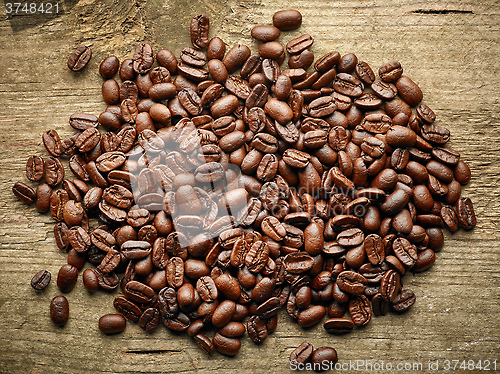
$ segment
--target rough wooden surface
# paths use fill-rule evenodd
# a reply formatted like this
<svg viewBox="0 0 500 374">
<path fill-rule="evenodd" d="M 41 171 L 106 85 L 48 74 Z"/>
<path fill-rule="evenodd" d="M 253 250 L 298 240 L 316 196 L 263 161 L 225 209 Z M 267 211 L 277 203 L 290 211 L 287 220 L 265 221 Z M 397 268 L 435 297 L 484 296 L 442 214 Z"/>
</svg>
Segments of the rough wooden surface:
<svg viewBox="0 0 500 374">
<path fill-rule="evenodd" d="M 366 359 L 373 363 L 422 363 L 424 372 L 428 372 L 428 362 L 438 360 L 441 370 L 445 360 L 499 360 L 499 249 L 500 187 L 499 124 L 500 102 L 499 48 L 500 4 L 495 0 L 433 1 L 373 0 L 319 1 L 223 0 L 198 2 L 194 0 L 143 1 L 77 0 L 60 3 L 64 11 L 60 16 L 10 17 L 0 10 L 0 184 L 2 192 L 0 199 L 0 373 L 135 373 L 288 372 L 288 357 L 292 349 L 306 339 L 316 346 L 335 346 L 341 363 Z M 303 33 L 310 33 L 316 41 L 312 49 L 317 57 L 331 50 L 355 53 L 376 68 L 388 60 L 400 60 L 406 72 L 424 91 L 424 100 L 437 114 L 438 121 L 452 131 L 450 146 L 458 150 L 473 169 L 473 179 L 462 191 L 474 201 L 478 222 L 474 231 L 446 235 L 446 243 L 433 268 L 422 274 L 404 276 L 405 287 L 414 289 L 418 303 L 405 315 L 392 315 L 377 318 L 365 328 L 341 337 L 327 335 L 321 326 L 304 331 L 281 312 L 277 331 L 261 346 L 255 346 L 246 336 L 240 353 L 234 358 L 204 355 L 186 335 L 176 336 L 162 327 L 149 336 L 132 323 L 119 336 L 104 336 L 97 330 L 97 321 L 101 314 L 113 312 L 113 295 L 100 292 L 89 296 L 80 282 L 69 296 L 71 319 L 65 328 L 55 328 L 48 316 L 49 301 L 58 293 L 54 280 L 43 293 L 37 294 L 28 284 L 36 271 L 45 267 L 55 276 L 66 258 L 57 248 L 52 233 L 53 220 L 16 200 L 10 191 L 13 181 L 22 180 L 27 157 L 32 154 L 45 155 L 40 134 L 50 128 L 56 128 L 63 137 L 72 134 L 67 118 L 74 112 L 100 113 L 105 107 L 100 97 L 101 78 L 97 74 L 98 63 L 108 54 L 116 54 L 122 60 L 130 56 L 134 47 L 143 40 L 149 41 L 155 49 L 166 47 L 178 54 L 183 47 L 189 45 L 188 27 L 191 16 L 203 12 L 211 16 L 211 35 L 219 35 L 230 45 L 243 41 L 255 51 L 257 45 L 248 37 L 252 25 L 270 22 L 274 11 L 292 7 L 301 10 L 304 24 L 299 30 L 283 34 L 280 40 L 284 42 Z M 88 68 L 77 74 L 70 72 L 65 65 L 68 54 L 80 43 L 92 44 L 93 56 Z"/>
</svg>

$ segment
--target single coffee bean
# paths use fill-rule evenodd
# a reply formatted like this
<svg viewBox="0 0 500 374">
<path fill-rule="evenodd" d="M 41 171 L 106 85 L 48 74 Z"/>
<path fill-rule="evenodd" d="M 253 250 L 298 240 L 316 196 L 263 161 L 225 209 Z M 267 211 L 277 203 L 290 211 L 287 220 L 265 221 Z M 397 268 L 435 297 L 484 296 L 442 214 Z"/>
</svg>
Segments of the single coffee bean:
<svg viewBox="0 0 500 374">
<path fill-rule="evenodd" d="M 60 326 L 64 326 L 67 322 L 69 318 L 69 304 L 67 299 L 63 296 L 57 296 L 52 299 L 50 306 L 50 318 L 56 325 Z"/>
<path fill-rule="evenodd" d="M 134 53 L 133 62 L 133 68 L 136 73 L 140 74 L 144 74 L 148 72 L 151 68 L 154 61 L 154 56 L 152 48 L 148 43 L 142 43 L 137 46 Z"/>
<path fill-rule="evenodd" d="M 331 347 L 320 347 L 313 351 L 311 358 L 311 362 L 312 366 L 315 371 L 324 371 L 325 367 L 333 367 L 338 361 L 337 353 L 335 349 Z"/>
<path fill-rule="evenodd" d="M 463 228 L 469 230 L 475 227 L 477 222 L 475 213 L 473 207 L 472 201 L 467 197 L 462 197 L 457 200 L 456 206 L 456 211 L 459 225 Z"/>
<path fill-rule="evenodd" d="M 371 319 L 372 313 L 370 302 L 367 297 L 361 294 L 353 297 L 349 302 L 349 312 L 352 320 L 356 326 L 361 326 L 365 325 L 369 323 Z"/>
<path fill-rule="evenodd" d="M 203 14 L 201 14 L 194 17 L 191 21 L 190 27 L 191 41 L 194 47 L 199 49 L 207 47 L 209 43 L 208 35 L 209 33 L 209 17 Z"/>
<path fill-rule="evenodd" d="M 267 326 L 265 321 L 261 317 L 254 315 L 248 319 L 247 324 L 247 331 L 250 337 L 255 344 L 260 344 L 267 338 L 268 334 Z"/>
<path fill-rule="evenodd" d="M 31 204 L 35 201 L 37 196 L 35 192 L 32 188 L 25 184 L 21 182 L 17 182 L 12 186 L 12 191 L 16 197 L 20 199 L 22 201 L 27 204 Z"/>
<path fill-rule="evenodd" d="M 51 273 L 46 270 L 42 270 L 35 274 L 31 281 L 31 285 L 35 290 L 39 291 L 43 290 L 49 285 L 51 278 Z"/>
<path fill-rule="evenodd" d="M 69 57 L 67 63 L 68 68 L 73 71 L 78 71 L 84 68 L 88 63 L 91 58 L 92 54 L 91 48 L 84 45 L 80 45 L 82 46 L 77 47 Z"/>
<path fill-rule="evenodd" d="M 394 62 L 389 62 L 385 64 L 381 67 L 380 68 L 378 72 L 381 79 L 385 82 L 394 82 L 400 78 L 403 72 L 403 70 L 400 63 L 396 61 L 392 61 Z"/>
<path fill-rule="evenodd" d="M 269 42 L 277 39 L 280 35 L 280 31 L 277 27 L 269 25 L 260 25 L 252 28 L 251 32 L 251 36 L 261 42 Z"/>
<path fill-rule="evenodd" d="M 412 290 L 403 290 L 395 299 L 392 304 L 393 309 L 397 312 L 404 312 L 408 310 L 415 302 L 416 301 L 416 297 Z"/>
<path fill-rule="evenodd" d="M 27 161 L 26 168 L 26 175 L 29 180 L 34 181 L 40 181 L 44 176 L 44 161 L 42 157 L 38 156 L 30 156 Z"/>
<path fill-rule="evenodd" d="M 114 334 L 119 333 L 125 330 L 126 324 L 126 319 L 120 314 L 107 314 L 99 318 L 98 326 L 101 331 L 106 334 Z"/>
<path fill-rule="evenodd" d="M 84 286 L 87 291 L 92 292 L 96 291 L 98 289 L 99 283 L 96 273 L 91 269 L 87 269 L 83 272 L 82 277 Z"/>
<path fill-rule="evenodd" d="M 78 269 L 71 265 L 67 264 L 62 266 L 59 270 L 57 280 L 57 285 L 61 292 L 68 293 L 73 289 L 76 284 L 78 277 Z"/>
<path fill-rule="evenodd" d="M 352 320 L 345 318 L 333 318 L 329 319 L 324 322 L 324 326 L 325 330 L 329 333 L 338 334 L 342 334 L 351 332 L 355 326 Z"/>
<path fill-rule="evenodd" d="M 228 338 L 217 332 L 214 335 L 212 342 L 219 353 L 230 356 L 233 356 L 237 354 L 241 347 L 241 341 L 236 338 Z"/>
<path fill-rule="evenodd" d="M 273 16 L 273 25 L 277 28 L 281 30 L 292 30 L 298 28 L 302 23 L 302 16 L 300 12 L 296 10 L 282 10 L 277 12 Z"/>
</svg>

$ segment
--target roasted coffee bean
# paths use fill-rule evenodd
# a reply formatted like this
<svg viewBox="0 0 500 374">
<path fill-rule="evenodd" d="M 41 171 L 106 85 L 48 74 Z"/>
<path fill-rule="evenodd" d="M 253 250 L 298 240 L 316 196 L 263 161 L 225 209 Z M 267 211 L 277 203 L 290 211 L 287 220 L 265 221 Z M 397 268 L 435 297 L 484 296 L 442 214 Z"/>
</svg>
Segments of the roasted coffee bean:
<svg viewBox="0 0 500 374">
<path fill-rule="evenodd" d="M 398 92 L 396 86 L 391 83 L 388 83 L 381 80 L 375 80 L 371 85 L 371 87 L 375 95 L 376 95 L 382 99 L 387 100 L 391 100 L 395 98 Z"/>
<path fill-rule="evenodd" d="M 389 62 L 385 64 L 381 67 L 380 68 L 378 72 L 381 79 L 385 82 L 394 82 L 400 78 L 403 72 L 403 70 L 400 63 L 396 61 L 392 61 L 394 62 Z"/>
<path fill-rule="evenodd" d="M 82 46 L 77 47 L 69 57 L 67 63 L 68 68 L 73 71 L 78 71 L 84 68 L 88 63 L 91 58 L 92 54 L 91 48 L 84 45 L 80 45 Z"/>
<path fill-rule="evenodd" d="M 61 292 L 67 293 L 71 291 L 74 287 L 77 281 L 78 277 L 78 270 L 72 265 L 67 264 L 62 266 L 59 270 L 57 280 L 57 285 Z"/>
<path fill-rule="evenodd" d="M 153 51 L 150 45 L 146 43 L 142 43 L 136 47 L 134 54 L 133 61 L 133 68 L 136 73 L 140 74 L 144 74 L 148 72 L 151 68 L 154 61 L 154 56 Z"/>
<path fill-rule="evenodd" d="M 191 37 L 191 41 L 194 47 L 199 49 L 207 47 L 209 43 L 208 35 L 209 33 L 209 17 L 203 14 L 195 16 L 191 21 L 190 30 Z"/>
<path fill-rule="evenodd" d="M 366 296 L 361 294 L 362 295 L 357 295 L 352 297 L 349 302 L 349 312 L 352 320 L 356 326 L 363 326 L 369 323 L 371 319 L 372 313 L 370 302 Z"/>
<path fill-rule="evenodd" d="M 298 28 L 302 23 L 302 16 L 300 12 L 296 10 L 282 10 L 277 12 L 273 16 L 273 25 L 277 28 L 281 30 L 292 30 Z"/>
<path fill-rule="evenodd" d="M 147 332 L 151 332 L 155 330 L 158 326 L 160 322 L 160 314 L 157 308 L 147 308 L 142 314 L 139 319 L 139 326 Z"/>
<path fill-rule="evenodd" d="M 69 304 L 67 299 L 63 296 L 56 296 L 51 300 L 50 307 L 50 318 L 56 325 L 60 326 L 64 326 L 67 322 L 69 318 Z"/>
<path fill-rule="evenodd" d="M 92 292 L 96 291 L 98 288 L 99 284 L 97 276 L 94 270 L 90 269 L 87 269 L 83 272 L 82 277 L 84 286 L 87 291 Z"/>
<path fill-rule="evenodd" d="M 310 307 L 299 312 L 298 316 L 297 321 L 300 326 L 305 328 L 313 326 L 320 322 L 326 314 L 326 308 L 321 305 L 315 305 Z"/>
<path fill-rule="evenodd" d="M 371 85 L 375 80 L 375 75 L 373 71 L 369 65 L 364 61 L 360 61 L 356 64 L 355 69 L 355 71 L 358 78 L 364 83 L 368 85 Z"/>
<path fill-rule="evenodd" d="M 31 204 L 32 203 L 36 200 L 37 196 L 36 192 L 30 187 L 27 185 L 21 182 L 17 182 L 12 186 L 12 191 L 16 197 L 22 201 L 27 204 Z"/>
<path fill-rule="evenodd" d="M 35 290 L 40 291 L 44 290 L 49 284 L 51 279 L 51 273 L 46 270 L 42 270 L 35 274 L 31 281 L 31 285 Z"/>
<path fill-rule="evenodd" d="M 404 312 L 408 310 L 415 302 L 416 301 L 416 297 L 412 290 L 403 290 L 397 296 L 392 303 L 392 305 L 393 309 L 397 312 Z"/>
<path fill-rule="evenodd" d="M 247 324 L 247 331 L 250 337 L 255 344 L 260 344 L 267 338 L 268 334 L 267 326 L 265 322 L 260 316 L 254 315 L 248 319 Z"/>
<path fill-rule="evenodd" d="M 269 25 L 260 25 L 252 28 L 251 32 L 251 36 L 261 42 L 269 42 L 277 39 L 280 35 L 280 31 L 277 27 Z"/>
<path fill-rule="evenodd" d="M 114 334 L 119 333 L 125 330 L 126 324 L 126 319 L 120 314 L 107 314 L 103 316 L 99 319 L 98 327 L 101 331 L 106 334 Z"/>
<path fill-rule="evenodd" d="M 48 157 L 45 161 L 45 182 L 51 186 L 55 186 L 62 182 L 64 178 L 64 168 L 61 162 L 58 158 Z"/>
<path fill-rule="evenodd" d="M 397 238 L 393 243 L 392 247 L 395 255 L 400 260 L 402 264 L 409 268 L 413 266 L 417 260 L 417 254 L 416 250 L 413 246 L 407 239 L 403 238 Z"/>
<path fill-rule="evenodd" d="M 204 276 L 199 278 L 196 284 L 196 289 L 203 300 L 207 302 L 212 302 L 217 299 L 218 295 L 218 290 L 213 279 L 208 276 Z"/>
<path fill-rule="evenodd" d="M 333 87 L 338 93 L 349 96 L 354 97 L 358 97 L 363 94 L 364 86 L 362 82 L 358 79 L 350 74 L 344 73 L 338 73 L 333 83 Z"/>
<path fill-rule="evenodd" d="M 44 176 L 44 161 L 42 157 L 38 156 L 30 156 L 27 161 L 26 168 L 26 175 L 29 180 L 34 181 L 40 181 Z"/>
<path fill-rule="evenodd" d="M 228 338 L 217 332 L 214 335 L 212 342 L 219 353 L 230 356 L 233 356 L 237 354 L 241 347 L 241 341 L 236 338 Z"/>
<path fill-rule="evenodd" d="M 456 206 L 456 211 L 459 225 L 463 228 L 469 230 L 475 227 L 477 222 L 475 213 L 473 207 L 472 201 L 467 197 L 462 197 L 457 200 Z"/>
<path fill-rule="evenodd" d="M 338 334 L 342 334 L 347 333 L 352 331 L 354 327 L 354 324 L 352 320 L 345 318 L 329 318 L 331 319 L 327 319 L 324 323 L 324 326 L 325 330 L 329 333 Z"/>
<path fill-rule="evenodd" d="M 337 353 L 335 349 L 331 347 L 321 347 L 316 349 L 313 353 L 311 357 L 311 364 L 315 371 L 324 371 L 326 367 L 334 367 L 338 360 Z"/>
<path fill-rule="evenodd" d="M 339 274 L 337 278 L 336 283 L 341 290 L 348 293 L 353 294 L 362 294 L 366 288 L 367 281 L 365 277 L 358 273 L 353 271 L 344 271 Z"/>
<path fill-rule="evenodd" d="M 299 54 L 303 51 L 308 48 L 312 45 L 314 41 L 312 37 L 308 34 L 304 34 L 304 35 L 298 37 L 291 40 L 287 43 L 286 48 L 287 52 L 291 54 Z"/>
<path fill-rule="evenodd" d="M 313 352 L 313 348 L 312 344 L 305 342 L 294 349 L 290 355 L 290 362 L 294 363 L 295 364 L 303 364 L 309 361 L 311 357 Z"/>
<path fill-rule="evenodd" d="M 154 290 L 150 287 L 140 282 L 136 281 L 129 281 L 125 287 L 125 294 L 131 301 L 143 304 L 143 303 L 147 303 L 153 298 L 154 294 Z"/>
</svg>

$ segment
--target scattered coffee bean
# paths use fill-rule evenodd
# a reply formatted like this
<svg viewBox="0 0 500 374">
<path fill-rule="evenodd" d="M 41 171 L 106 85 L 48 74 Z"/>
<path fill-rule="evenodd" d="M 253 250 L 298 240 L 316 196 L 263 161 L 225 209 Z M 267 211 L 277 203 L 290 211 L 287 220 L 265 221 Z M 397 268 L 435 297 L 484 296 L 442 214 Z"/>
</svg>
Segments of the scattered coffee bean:
<svg viewBox="0 0 500 374">
<path fill-rule="evenodd" d="M 42 270 L 35 274 L 31 281 L 31 285 L 35 290 L 39 291 L 43 290 L 49 285 L 51 278 L 51 273 L 46 270 Z"/>
</svg>

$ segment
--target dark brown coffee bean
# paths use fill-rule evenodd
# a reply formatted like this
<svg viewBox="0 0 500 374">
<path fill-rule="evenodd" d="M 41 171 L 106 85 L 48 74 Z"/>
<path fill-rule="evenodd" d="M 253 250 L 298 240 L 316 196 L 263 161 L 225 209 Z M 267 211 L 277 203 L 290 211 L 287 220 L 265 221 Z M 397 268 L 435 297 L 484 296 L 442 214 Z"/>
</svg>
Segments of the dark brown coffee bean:
<svg viewBox="0 0 500 374">
<path fill-rule="evenodd" d="M 303 51 L 308 48 L 312 45 L 314 41 L 312 37 L 307 34 L 305 34 L 291 40 L 287 43 L 286 48 L 287 52 L 291 54 L 299 54 Z"/>
<path fill-rule="evenodd" d="M 354 324 L 352 320 L 345 318 L 329 318 L 331 319 L 327 319 L 324 323 L 324 326 L 325 330 L 329 333 L 338 334 L 342 334 L 347 333 L 352 331 L 355 325 Z"/>
<path fill-rule="evenodd" d="M 151 68 L 154 61 L 154 56 L 152 48 L 148 43 L 142 43 L 137 46 L 134 53 L 133 62 L 133 68 L 136 73 L 140 74 L 144 74 L 148 72 Z"/>
<path fill-rule="evenodd" d="M 378 72 L 381 79 L 385 82 L 394 82 L 400 78 L 403 72 L 403 70 L 400 63 L 396 61 L 392 61 L 394 62 L 389 62 L 385 64 L 381 67 L 380 68 Z"/>
<path fill-rule="evenodd" d="M 355 69 L 355 71 L 357 76 L 364 84 L 371 85 L 375 80 L 375 75 L 373 71 L 369 65 L 364 61 L 360 61 L 356 64 Z"/>
<path fill-rule="evenodd" d="M 475 227 L 477 222 L 475 213 L 473 207 L 472 201 L 467 197 L 462 197 L 457 200 L 456 206 L 456 210 L 459 226 L 465 229 L 469 230 Z"/>
<path fill-rule="evenodd" d="M 320 322 L 326 314 L 326 308 L 321 305 L 315 305 L 310 307 L 299 312 L 297 322 L 302 327 L 310 327 Z"/>
<path fill-rule="evenodd" d="M 27 161 L 26 168 L 26 175 L 29 180 L 33 181 L 37 181 L 41 180 L 44 176 L 44 162 L 42 157 L 38 156 L 30 156 Z"/>
<path fill-rule="evenodd" d="M 276 27 L 269 25 L 259 25 L 254 27 L 253 27 L 251 31 L 251 36 L 261 42 L 269 42 L 277 39 L 280 35 L 280 30 Z"/>
<path fill-rule="evenodd" d="M 362 82 L 358 79 L 350 74 L 344 73 L 338 73 L 333 83 L 333 88 L 339 93 L 345 95 L 354 97 L 358 97 L 363 94 L 364 86 Z"/>
<path fill-rule="evenodd" d="M 51 300 L 50 307 L 50 318 L 56 325 L 60 326 L 64 326 L 67 322 L 69 318 L 69 304 L 67 299 L 63 296 L 56 296 Z"/>
<path fill-rule="evenodd" d="M 266 242 L 260 241 L 256 241 L 249 249 L 245 256 L 245 264 L 249 271 L 256 273 L 261 271 L 266 265 L 269 257 L 269 247 Z M 274 218 L 273 216 L 269 218 Z"/>
<path fill-rule="evenodd" d="M 150 287 L 140 282 L 136 281 L 131 281 L 126 284 L 125 289 L 125 294 L 131 301 L 143 304 L 149 302 L 153 298 L 154 294 L 154 290 Z"/>
<path fill-rule="evenodd" d="M 241 347 L 241 341 L 236 338 L 228 338 L 217 332 L 214 335 L 212 342 L 219 353 L 230 356 L 236 355 L 239 351 Z"/>
<path fill-rule="evenodd" d="M 223 59 L 223 62 L 227 69 L 229 73 L 233 72 L 243 65 L 246 60 L 248 59 L 251 54 L 250 49 L 245 45 L 238 44 L 232 47 L 226 54 Z"/>
<path fill-rule="evenodd" d="M 400 278 L 399 274 L 393 270 L 388 270 L 384 275 L 381 281 L 380 289 L 380 293 L 382 297 L 385 301 L 392 302 L 396 297 L 399 292 L 401 287 Z"/>
<path fill-rule="evenodd" d="M 98 326 L 101 331 L 106 334 L 114 334 L 119 333 L 125 330 L 126 324 L 126 319 L 120 314 L 106 314 L 99 319 Z"/>
<path fill-rule="evenodd" d="M 77 47 L 69 57 L 67 63 L 68 68 L 73 71 L 78 71 L 84 68 L 88 63 L 91 58 L 92 54 L 91 48 L 84 45 L 79 45 L 81 46 Z"/>
<path fill-rule="evenodd" d="M 349 302 L 349 312 L 352 320 L 356 326 L 363 326 L 369 323 L 371 319 L 372 312 L 369 299 L 364 295 L 355 295 Z"/>
<path fill-rule="evenodd" d="M 45 182 L 51 186 L 55 186 L 62 182 L 64 175 L 64 167 L 59 159 L 52 157 L 50 157 L 45 160 Z"/>
<path fill-rule="evenodd" d="M 82 277 L 84 286 L 87 291 L 92 292 L 96 291 L 98 288 L 99 284 L 97 276 L 93 269 L 87 269 L 83 272 Z"/>
<path fill-rule="evenodd" d="M 31 283 L 32 288 L 33 288 L 38 291 L 44 290 L 49 284 L 51 279 L 51 275 L 49 271 L 45 270 L 41 270 L 32 278 Z"/>
<path fill-rule="evenodd" d="M 213 279 L 208 276 L 204 276 L 199 278 L 196 284 L 196 289 L 203 300 L 207 302 L 212 302 L 217 299 L 218 295 L 218 290 Z"/>
<path fill-rule="evenodd" d="M 60 290 L 65 293 L 70 292 L 74 287 L 77 281 L 78 277 L 78 269 L 71 265 L 67 264 L 62 266 L 59 270 L 57 280 L 57 285 Z"/>
<path fill-rule="evenodd" d="M 51 129 L 43 133 L 42 138 L 44 145 L 46 149 L 52 156 L 57 157 L 61 156 L 62 152 L 62 146 L 60 138 L 56 130 Z"/>
<path fill-rule="evenodd" d="M 27 204 L 31 204 L 35 201 L 37 196 L 35 192 L 32 188 L 25 184 L 21 182 L 17 182 L 12 186 L 12 191 L 16 197 L 22 201 Z"/>
<path fill-rule="evenodd" d="M 191 41 L 194 47 L 199 49 L 207 47 L 209 43 L 208 34 L 209 36 L 209 16 L 202 14 L 196 16 L 191 20 L 190 29 Z"/>
<path fill-rule="evenodd" d="M 402 264 L 409 268 L 413 266 L 417 260 L 417 254 L 416 250 L 412 244 L 408 240 L 404 238 L 397 238 L 393 243 L 392 247 L 395 255 L 400 260 Z"/>
<path fill-rule="evenodd" d="M 416 301 L 416 297 L 412 290 L 403 290 L 397 296 L 394 300 L 392 304 L 393 309 L 397 312 L 404 312 L 408 310 L 415 302 Z"/>
<path fill-rule="evenodd" d="M 311 363 L 314 370 L 318 372 L 323 371 L 335 366 L 338 361 L 337 353 L 335 349 L 331 347 L 321 347 L 316 349 L 313 353 L 311 357 Z"/>
<path fill-rule="evenodd" d="M 290 362 L 298 364 L 303 364 L 309 361 L 311 356 L 313 352 L 313 348 L 312 344 L 305 342 L 304 342 L 296 348 L 294 349 L 290 355 Z"/>
<path fill-rule="evenodd" d="M 389 83 L 379 80 L 375 80 L 371 85 L 371 87 L 375 95 L 376 95 L 382 99 L 387 100 L 391 100 L 395 98 L 398 92 L 396 86 L 391 83 Z"/>
<path fill-rule="evenodd" d="M 283 10 L 276 12 L 273 16 L 273 25 L 281 30 L 292 30 L 298 28 L 302 23 L 302 16 L 300 12 L 296 10 Z"/>
<path fill-rule="evenodd" d="M 443 221 L 446 226 L 451 232 L 455 232 L 458 230 L 459 226 L 459 222 L 457 214 L 454 209 L 453 207 L 447 206 L 443 206 L 440 211 L 440 215 Z"/>
<path fill-rule="evenodd" d="M 353 271 L 344 271 L 339 274 L 337 278 L 336 283 L 341 290 L 348 293 L 353 294 L 359 294 L 363 293 L 366 288 L 367 281 L 365 277 L 358 273 Z"/>
</svg>

